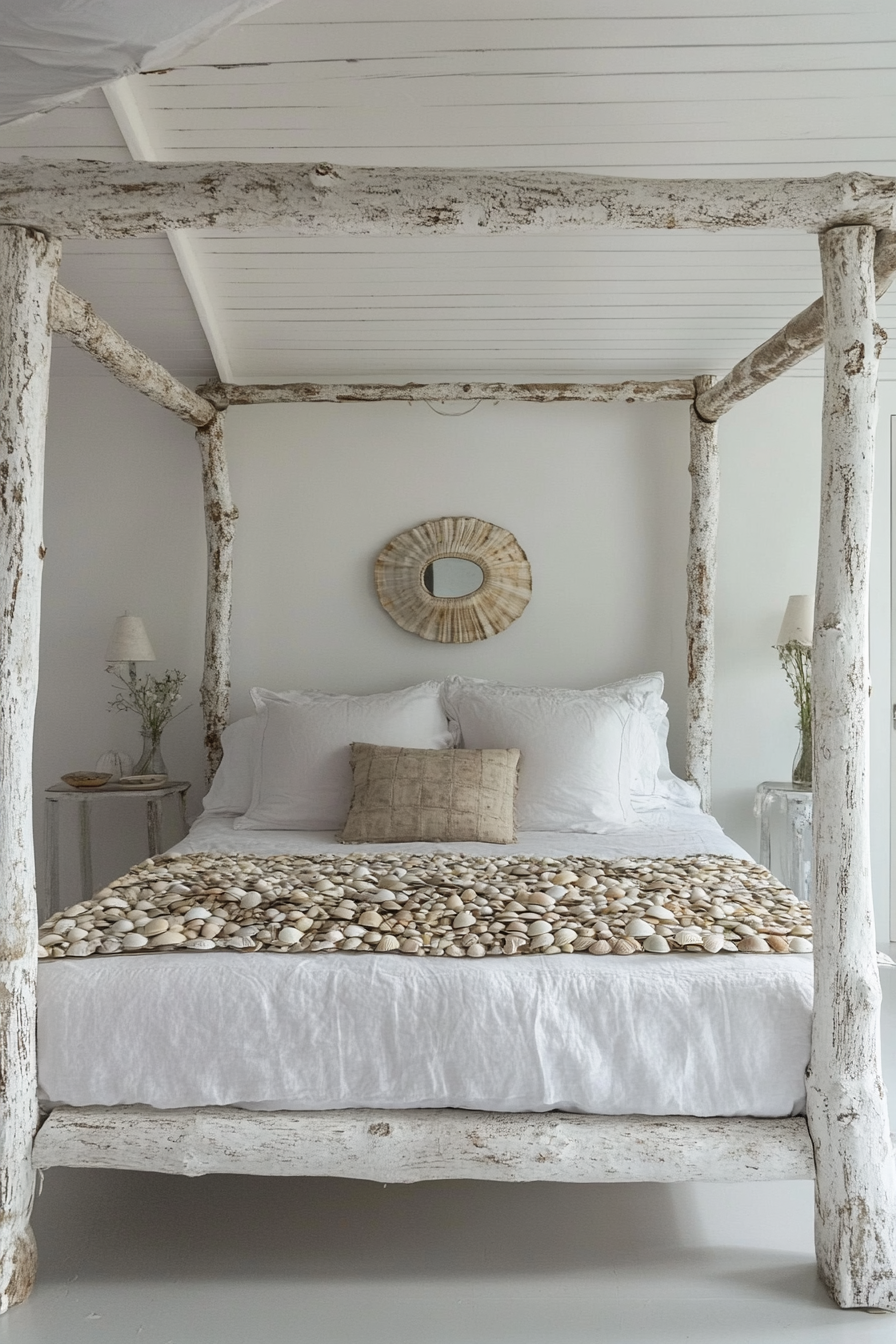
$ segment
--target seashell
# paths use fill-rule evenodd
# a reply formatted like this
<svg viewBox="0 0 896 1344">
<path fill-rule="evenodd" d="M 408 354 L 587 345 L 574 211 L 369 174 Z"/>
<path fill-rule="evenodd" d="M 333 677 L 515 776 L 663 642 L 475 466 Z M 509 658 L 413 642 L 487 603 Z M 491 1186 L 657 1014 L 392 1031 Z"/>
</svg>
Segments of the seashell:
<svg viewBox="0 0 896 1344">
<path fill-rule="evenodd" d="M 264 899 L 262 895 L 255 892 L 253 893 L 246 893 L 239 898 L 239 904 L 242 909 L 253 909 L 262 904 Z"/>
<path fill-rule="evenodd" d="M 693 945 L 702 945 L 703 941 L 703 936 L 699 931 L 693 928 L 679 930 L 674 936 L 674 941 L 680 947 L 685 947 Z"/>
<path fill-rule="evenodd" d="M 118 897 L 112 896 L 101 900 L 100 905 L 105 909 L 129 909 L 127 902 Z"/>
<path fill-rule="evenodd" d="M 548 910 L 553 908 L 556 903 L 554 897 L 546 892 L 537 891 L 526 894 L 526 899 L 530 908 Z"/>
<path fill-rule="evenodd" d="M 577 884 L 579 880 L 574 872 L 569 869 L 562 869 L 555 875 L 555 879 L 558 885 L 563 886 L 567 886 L 573 884 Z"/>
<path fill-rule="evenodd" d="M 361 937 L 354 936 L 345 939 L 340 950 L 353 950 L 363 945 Z"/>
<path fill-rule="evenodd" d="M 234 935 L 227 940 L 226 946 L 238 950 L 247 949 L 256 946 L 251 938 L 239 935 Z"/>
<path fill-rule="evenodd" d="M 60 935 L 63 935 L 75 927 L 75 919 L 59 918 L 53 926 L 53 931 Z"/>
<path fill-rule="evenodd" d="M 510 933 L 504 937 L 503 942 L 504 951 L 509 955 L 514 955 L 518 953 L 520 949 L 525 947 L 527 943 L 527 939 L 523 936 L 517 933 Z"/>
<path fill-rule="evenodd" d="M 146 946 L 149 940 L 142 933 L 136 932 L 131 932 L 124 935 L 122 942 L 122 947 L 126 950 L 137 950 Z"/>
<path fill-rule="evenodd" d="M 216 948 L 215 942 L 207 938 L 201 937 L 190 941 L 186 945 L 187 950 L 196 950 L 200 951 L 213 950 Z"/>
<path fill-rule="evenodd" d="M 390 952 L 398 950 L 400 946 L 399 940 L 391 934 L 387 933 L 379 940 L 376 950 L 379 952 Z"/>
<path fill-rule="evenodd" d="M 291 921 L 298 930 L 302 932 L 306 932 L 313 927 L 313 921 L 308 915 L 303 915 L 293 921 Z"/>
<path fill-rule="evenodd" d="M 444 949 L 444 955 L 451 957 L 462 957 L 465 955 L 462 949 L 453 943 L 447 945 Z"/>
<path fill-rule="evenodd" d="M 654 927 L 638 917 L 629 921 L 625 927 L 625 934 L 630 937 L 641 938 L 647 937 L 655 933 Z"/>
<path fill-rule="evenodd" d="M 668 940 L 662 935 L 654 933 L 644 939 L 642 946 L 645 952 L 661 954 L 670 952 L 670 946 Z"/>
<path fill-rule="evenodd" d="M 187 911 L 182 917 L 185 923 L 195 920 L 207 920 L 212 918 L 211 912 L 201 906 L 196 906 Z"/>
<path fill-rule="evenodd" d="M 545 932 L 537 935 L 532 938 L 529 945 L 533 950 L 540 950 L 551 946 L 554 942 L 554 936 L 550 933 Z"/>
<path fill-rule="evenodd" d="M 293 926 L 287 925 L 279 930 L 277 937 L 278 944 L 287 945 L 293 945 L 300 942 L 302 938 L 302 933 Z"/>
<path fill-rule="evenodd" d="M 597 879 L 589 875 L 581 875 L 575 882 L 581 890 L 589 891 L 594 889 L 598 884 Z"/>
<path fill-rule="evenodd" d="M 738 945 L 738 951 L 746 953 L 767 953 L 771 951 L 768 943 L 764 937 L 750 933 L 750 935 L 742 936 Z"/>
<path fill-rule="evenodd" d="M 476 923 L 476 918 L 474 914 L 467 910 L 461 910 L 453 919 L 452 924 L 455 929 L 467 928 Z"/>
<path fill-rule="evenodd" d="M 810 953 L 814 950 L 811 941 L 801 936 L 792 936 L 788 938 L 789 945 L 791 953 Z"/>
<path fill-rule="evenodd" d="M 464 904 L 460 896 L 457 892 L 452 892 L 444 902 L 445 906 L 448 910 L 459 911 L 464 908 Z"/>
<path fill-rule="evenodd" d="M 616 939 L 610 950 L 614 955 L 628 955 L 641 951 L 640 946 L 635 940 L 627 937 L 622 937 Z"/>
<path fill-rule="evenodd" d="M 90 949 L 86 942 L 78 942 L 69 946 L 66 952 L 66 956 L 85 956 L 90 955 Z"/>
<path fill-rule="evenodd" d="M 561 947 L 569 945 L 574 943 L 577 937 L 577 931 L 568 927 L 562 927 L 554 932 L 554 944 Z"/>
<path fill-rule="evenodd" d="M 40 959 L 48 958 L 50 955 L 50 953 L 45 946 L 38 944 L 37 951 L 37 958 Z"/>
<path fill-rule="evenodd" d="M 115 934 L 123 934 L 134 930 L 134 925 L 132 921 L 128 919 L 119 919 L 109 926 L 108 932 Z"/>
<path fill-rule="evenodd" d="M 61 935 L 54 933 L 48 933 L 40 936 L 38 946 L 50 947 L 61 944 L 65 941 Z"/>
<path fill-rule="evenodd" d="M 486 949 L 481 943 L 477 942 L 466 949 L 466 957 L 478 958 L 486 955 Z"/>
<path fill-rule="evenodd" d="M 553 925 L 544 920 L 534 920 L 529 923 L 527 930 L 530 934 L 535 935 L 553 932 Z"/>
<path fill-rule="evenodd" d="M 705 951 L 715 954 L 723 948 L 725 940 L 722 935 L 714 932 L 708 932 L 703 934 L 701 941 Z"/>
<path fill-rule="evenodd" d="M 565 886 L 561 885 L 552 885 L 543 895 L 550 898 L 555 902 L 564 900 L 569 894 Z"/>
<path fill-rule="evenodd" d="M 737 944 L 727 939 L 725 939 L 720 950 L 724 952 L 737 952 L 739 948 Z"/>
<path fill-rule="evenodd" d="M 423 948 L 422 939 L 415 937 L 408 937 L 400 942 L 400 952 L 410 955 L 414 955 Z"/>
<path fill-rule="evenodd" d="M 74 927 L 69 930 L 65 936 L 69 943 L 76 944 L 88 938 L 88 930 L 78 927 Z M 165 924 L 167 928 L 167 920 Z"/>
<path fill-rule="evenodd" d="M 362 938 L 366 931 L 365 927 L 357 923 L 353 923 L 346 926 L 345 932 L 346 936 Z"/>
<path fill-rule="evenodd" d="M 383 916 L 376 911 L 368 910 L 362 913 L 358 920 L 358 924 L 368 929 L 376 929 L 383 923 Z"/>
<path fill-rule="evenodd" d="M 161 934 L 169 929 L 169 922 L 167 918 L 159 917 L 148 920 L 146 924 L 142 926 L 142 932 L 148 937 L 150 937 Z"/>
<path fill-rule="evenodd" d="M 185 943 L 187 940 L 185 934 L 172 930 L 167 930 L 150 939 L 150 947 L 156 947 L 175 946 Z"/>
<path fill-rule="evenodd" d="M 576 952 L 589 950 L 596 940 L 592 937 L 587 935 L 578 935 L 572 943 L 573 948 Z"/>
<path fill-rule="evenodd" d="M 803 938 L 812 936 L 813 931 L 811 926 L 807 925 L 793 925 L 789 930 L 789 935 Z"/>
<path fill-rule="evenodd" d="M 673 913 L 663 906 L 653 904 L 647 907 L 645 911 L 645 916 L 654 919 L 660 923 L 677 923 L 677 918 Z"/>
<path fill-rule="evenodd" d="M 766 935 L 766 941 L 774 953 L 785 954 L 790 953 L 791 949 L 789 944 L 786 938 L 779 935 Z"/>
</svg>

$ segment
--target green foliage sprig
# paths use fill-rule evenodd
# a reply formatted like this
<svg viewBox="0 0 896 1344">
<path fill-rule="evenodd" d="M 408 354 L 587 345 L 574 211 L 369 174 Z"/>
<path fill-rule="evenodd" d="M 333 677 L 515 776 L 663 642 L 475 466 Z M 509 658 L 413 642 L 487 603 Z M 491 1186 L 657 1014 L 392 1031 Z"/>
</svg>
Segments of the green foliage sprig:
<svg viewBox="0 0 896 1344">
<path fill-rule="evenodd" d="M 135 712 L 140 719 L 143 736 L 157 739 L 166 725 L 190 706 L 186 706 L 175 712 L 174 707 L 181 699 L 181 690 L 187 674 L 176 670 L 166 670 L 164 677 L 157 678 L 150 674 L 130 682 L 115 672 L 112 676 L 121 688 L 109 704 L 109 709 Z"/>
<path fill-rule="evenodd" d="M 790 641 L 786 644 L 776 646 L 782 666 L 793 693 L 799 716 L 797 726 L 805 741 L 811 732 L 811 648 L 796 641 Z"/>
</svg>

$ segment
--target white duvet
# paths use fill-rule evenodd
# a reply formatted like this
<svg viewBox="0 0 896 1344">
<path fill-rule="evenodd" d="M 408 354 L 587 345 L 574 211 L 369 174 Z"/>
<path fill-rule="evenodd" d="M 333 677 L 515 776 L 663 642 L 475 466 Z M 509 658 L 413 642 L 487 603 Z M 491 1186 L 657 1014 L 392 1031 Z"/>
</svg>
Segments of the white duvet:
<svg viewBox="0 0 896 1344">
<path fill-rule="evenodd" d="M 424 958 L 327 956 L 214 955 L 133 956 L 55 961 L 38 967 L 38 1078 L 45 1101 L 77 1105 L 141 1103 L 160 1108 L 226 1104 L 263 1109 L 451 1107 L 508 1111 L 562 1110 L 608 1114 L 791 1115 L 804 1110 L 812 995 L 812 957 L 729 955 L 484 959 L 474 962 Z M 671 807 L 645 818 L 642 824 L 603 835 L 524 833 L 516 846 L 454 845 L 462 853 L 679 857 L 694 853 L 744 854 L 709 816 Z M 234 831 L 232 817 L 201 817 L 179 851 L 340 852 L 331 833 Z M 446 846 L 366 846 L 366 851 L 433 850 Z"/>
</svg>

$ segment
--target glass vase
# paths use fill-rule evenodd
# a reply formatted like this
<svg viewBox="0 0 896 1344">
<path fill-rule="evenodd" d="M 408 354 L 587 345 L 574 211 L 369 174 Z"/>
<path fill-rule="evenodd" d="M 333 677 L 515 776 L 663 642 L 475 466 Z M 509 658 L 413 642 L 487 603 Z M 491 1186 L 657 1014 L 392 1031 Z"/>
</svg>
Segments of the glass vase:
<svg viewBox="0 0 896 1344">
<path fill-rule="evenodd" d="M 811 727 L 807 725 L 800 728 L 800 738 L 793 764 L 792 773 L 792 784 L 807 788 L 812 788 L 812 740 Z"/>
<path fill-rule="evenodd" d="M 168 771 L 161 752 L 160 746 L 161 732 L 157 734 L 143 734 L 143 751 L 134 769 L 134 773 L 139 775 L 146 774 L 162 775 L 167 777 Z"/>
</svg>

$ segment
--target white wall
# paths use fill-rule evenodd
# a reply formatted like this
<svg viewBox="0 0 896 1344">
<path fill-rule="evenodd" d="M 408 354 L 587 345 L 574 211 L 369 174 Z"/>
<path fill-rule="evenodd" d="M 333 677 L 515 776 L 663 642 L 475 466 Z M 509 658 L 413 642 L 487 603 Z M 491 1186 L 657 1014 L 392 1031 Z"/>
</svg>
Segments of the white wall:
<svg viewBox="0 0 896 1344">
<path fill-rule="evenodd" d="M 234 713 L 246 712 L 250 684 L 360 691 L 397 687 L 426 677 L 460 673 L 528 683 L 586 686 L 634 672 L 662 667 L 672 708 L 672 765 L 682 766 L 684 735 L 684 572 L 689 491 L 686 406 L 483 405 L 465 417 L 440 416 L 424 405 L 239 407 L 228 412 L 227 438 L 234 497 L 241 514 L 237 532 L 233 657 Z M 44 627 L 35 760 L 36 796 L 64 770 L 91 766 L 106 746 L 138 747 L 135 723 L 107 713 L 108 683 L 101 657 L 113 618 L 126 608 L 143 615 L 162 665 L 186 669 L 189 711 L 162 740 L 170 772 L 194 780 L 193 813 L 203 792 L 198 682 L 201 675 L 204 561 L 199 475 L 192 433 L 168 414 L 100 375 L 53 380 L 48 450 Z M 760 779 L 787 778 L 796 744 L 795 711 L 772 645 L 788 594 L 812 589 L 817 528 L 820 384 L 792 377 L 769 387 L 722 422 L 723 508 L 720 555 L 715 810 L 726 829 L 750 850 L 757 847 L 752 792 Z M 503 635 L 473 646 L 437 646 L 401 631 L 377 603 L 372 577 L 374 556 L 392 535 L 431 516 L 475 513 L 514 532 L 533 565 L 533 597 L 523 617 Z M 876 544 L 876 681 L 875 873 L 880 917 L 884 917 L 888 876 L 888 471 L 882 471 Z M 105 880 L 139 853 L 140 828 L 115 823 L 115 843 L 98 844 L 97 881 Z M 896 387 L 884 385 L 883 410 L 896 409 Z M 880 461 L 887 468 L 888 444 L 884 417 Z"/>
</svg>

